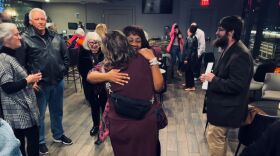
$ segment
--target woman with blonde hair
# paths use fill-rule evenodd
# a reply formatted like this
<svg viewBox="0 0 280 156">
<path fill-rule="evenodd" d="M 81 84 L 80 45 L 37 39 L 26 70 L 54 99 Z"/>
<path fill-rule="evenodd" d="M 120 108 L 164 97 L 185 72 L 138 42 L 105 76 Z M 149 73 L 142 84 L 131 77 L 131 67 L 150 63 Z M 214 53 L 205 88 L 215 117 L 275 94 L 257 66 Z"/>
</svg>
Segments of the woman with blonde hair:
<svg viewBox="0 0 280 156">
<path fill-rule="evenodd" d="M 107 28 L 106 24 L 100 23 L 96 26 L 95 32 L 99 34 L 99 36 L 103 39 L 104 38 L 106 33 L 107 33 Z"/>
</svg>

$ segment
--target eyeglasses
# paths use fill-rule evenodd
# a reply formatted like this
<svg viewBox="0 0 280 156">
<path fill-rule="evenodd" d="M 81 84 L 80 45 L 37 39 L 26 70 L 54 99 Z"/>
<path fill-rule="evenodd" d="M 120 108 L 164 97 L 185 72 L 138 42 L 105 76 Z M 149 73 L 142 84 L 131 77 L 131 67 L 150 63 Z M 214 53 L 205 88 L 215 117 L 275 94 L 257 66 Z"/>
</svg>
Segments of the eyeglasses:
<svg viewBox="0 0 280 156">
<path fill-rule="evenodd" d="M 221 27 L 218 27 L 217 32 L 225 31 L 225 29 Z"/>
<path fill-rule="evenodd" d="M 128 42 L 131 43 L 135 42 L 136 43 L 141 43 L 142 42 L 140 38 L 135 39 L 135 40 L 131 38 L 128 38 Z"/>
<path fill-rule="evenodd" d="M 101 42 L 99 41 L 88 41 L 88 44 L 95 45 L 96 44 L 101 45 Z"/>
</svg>

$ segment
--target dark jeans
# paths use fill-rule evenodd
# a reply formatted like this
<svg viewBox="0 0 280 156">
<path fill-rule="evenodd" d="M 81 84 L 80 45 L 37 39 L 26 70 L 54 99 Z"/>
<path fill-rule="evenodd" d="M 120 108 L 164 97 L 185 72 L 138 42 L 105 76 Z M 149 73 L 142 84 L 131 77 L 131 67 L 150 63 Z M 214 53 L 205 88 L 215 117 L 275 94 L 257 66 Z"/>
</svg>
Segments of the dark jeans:
<svg viewBox="0 0 280 156">
<path fill-rule="evenodd" d="M 193 69 L 191 65 L 191 62 L 190 62 L 186 64 L 185 67 L 185 84 L 186 88 L 190 88 L 194 87 L 194 76 Z"/>
<path fill-rule="evenodd" d="M 26 155 L 26 151 L 27 153 L 28 156 L 39 156 L 39 130 L 38 126 L 34 126 L 29 128 L 23 129 L 14 129 L 14 133 L 15 135 L 20 141 L 21 142 L 20 149 L 23 156 L 27 156 Z M 27 141 L 27 152 L 25 149 L 25 137 Z"/>
<path fill-rule="evenodd" d="M 171 77 L 174 77 L 174 69 L 176 62 L 177 58 L 178 60 L 178 70 L 182 69 L 181 68 L 180 65 L 181 67 L 182 57 L 180 51 L 180 47 L 179 45 L 175 46 L 173 45 L 170 52 L 171 54 Z"/>
<path fill-rule="evenodd" d="M 51 131 L 53 135 L 53 138 L 56 139 L 60 138 L 64 133 L 63 126 L 62 127 L 63 109 L 63 102 L 64 96 L 63 98 L 64 90 L 64 79 L 57 83 L 59 84 L 52 85 L 44 83 L 40 84 L 39 86 L 40 88 L 38 92 L 36 93 L 37 101 L 40 113 L 40 129 L 39 133 L 40 137 L 39 140 L 40 144 L 46 143 L 45 142 L 45 126 L 44 124 L 45 114 L 47 106 L 48 106 L 50 115 Z"/>
</svg>

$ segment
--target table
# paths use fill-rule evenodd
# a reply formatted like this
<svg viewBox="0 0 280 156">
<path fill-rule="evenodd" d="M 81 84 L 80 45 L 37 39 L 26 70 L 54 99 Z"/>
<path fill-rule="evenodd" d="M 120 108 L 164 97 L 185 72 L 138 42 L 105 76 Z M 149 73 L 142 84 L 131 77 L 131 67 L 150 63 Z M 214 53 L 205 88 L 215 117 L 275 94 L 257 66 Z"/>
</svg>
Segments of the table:
<svg viewBox="0 0 280 156">
<path fill-rule="evenodd" d="M 280 109 L 278 107 L 280 103 L 280 101 L 279 101 L 264 100 L 260 101 L 256 101 L 250 104 L 252 105 L 258 108 L 259 108 L 264 111 L 267 115 L 280 117 Z"/>
</svg>

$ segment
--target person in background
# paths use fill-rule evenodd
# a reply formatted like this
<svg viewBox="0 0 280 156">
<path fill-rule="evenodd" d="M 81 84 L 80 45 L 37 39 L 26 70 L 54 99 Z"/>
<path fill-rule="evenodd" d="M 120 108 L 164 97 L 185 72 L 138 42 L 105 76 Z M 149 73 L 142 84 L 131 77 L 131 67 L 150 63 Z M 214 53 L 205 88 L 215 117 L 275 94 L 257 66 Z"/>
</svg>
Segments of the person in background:
<svg viewBox="0 0 280 156">
<path fill-rule="evenodd" d="M 192 25 L 188 30 L 188 36 L 186 40 L 185 51 L 183 55 L 183 60 L 185 72 L 185 90 L 188 91 L 193 91 L 195 90 L 194 75 L 194 70 L 196 69 L 197 59 L 198 61 L 197 55 L 198 43 L 197 39 L 195 35 L 197 28 L 196 26 Z"/>
<path fill-rule="evenodd" d="M 197 52 L 198 56 L 198 59 L 197 64 L 194 71 L 195 80 L 199 78 L 201 70 L 201 66 L 203 55 L 205 52 L 206 47 L 205 40 L 205 34 L 203 30 L 201 30 L 197 24 L 198 23 L 193 22 L 191 25 L 191 26 L 195 26 L 197 27 L 197 31 L 196 31 L 195 35 L 198 41 L 198 51 L 197 49 L 198 53 Z"/>
<path fill-rule="evenodd" d="M 22 156 L 20 149 L 20 141 L 16 138 L 12 129 L 8 123 L 0 117 L 0 155 L 3 156 Z"/>
<path fill-rule="evenodd" d="M 82 28 L 78 28 L 74 33 L 72 37 L 71 38 L 67 40 L 67 48 L 80 48 L 82 45 L 84 41 L 85 37 L 85 33 L 83 29 Z"/>
<path fill-rule="evenodd" d="M 223 51 L 220 58 L 215 67 L 213 72 L 202 74 L 200 78 L 202 82 L 208 81 L 208 88 L 206 92 L 204 104 L 206 109 L 208 122 L 207 139 L 209 150 L 209 156 L 226 156 L 226 149 L 227 145 L 226 140 L 227 133 L 230 128 L 238 128 L 245 119 L 248 109 L 247 101 L 250 82 L 253 75 L 253 60 L 249 50 L 240 40 L 243 26 L 243 20 L 238 16 L 227 16 L 220 20 L 216 34 L 217 38 L 214 43 L 215 47 L 220 47 Z"/>
<path fill-rule="evenodd" d="M 23 23 L 25 27 L 25 29 L 29 27 L 30 26 L 29 21 L 29 12 L 27 12 L 26 14 L 25 12 Z"/>
<path fill-rule="evenodd" d="M 106 24 L 101 23 L 97 24 L 97 25 L 95 29 L 95 32 L 99 34 L 98 35 L 102 38 L 100 39 L 104 39 L 104 38 L 108 30 Z"/>
<path fill-rule="evenodd" d="M 160 91 L 163 85 L 163 78 L 161 74 L 157 63 L 156 58 L 151 50 L 145 48 L 138 51 L 135 51 L 129 44 L 126 37 L 120 31 L 114 31 L 107 34 L 106 35 L 103 45 L 104 45 L 103 50 L 105 57 L 104 67 L 106 71 L 111 71 L 112 69 L 119 70 L 123 73 L 127 73 L 130 79 L 125 81 L 122 85 L 114 83 L 110 83 L 112 92 L 118 94 L 132 98 L 147 100 L 151 100 L 154 95 L 154 91 Z M 151 105 L 150 109 L 141 120 L 134 119 L 120 115 L 115 110 L 110 100 L 109 99 L 110 110 L 108 114 L 110 129 L 110 137 L 114 153 L 115 156 L 132 156 L 130 155 L 139 156 L 155 156 L 157 152 L 158 130 L 155 111 L 157 105 Z M 88 80 L 93 83 L 98 83 L 101 81 L 97 71 L 93 71 L 88 74 Z"/>
<path fill-rule="evenodd" d="M 0 14 L 0 23 L 8 23 L 12 22 L 11 16 L 8 14 L 7 9 L 5 10 L 1 13 Z"/>
<path fill-rule="evenodd" d="M 37 104 L 35 94 L 32 87 L 32 84 L 40 81 L 42 77 L 41 73 L 32 74 L 28 75 L 26 71 L 18 62 L 15 57 L 16 49 L 20 47 L 21 45 L 19 32 L 15 24 L 9 23 L 2 23 L 0 26 L 0 48 L 1 46 L 0 55 L 0 86 L 1 104 L 4 118 L 12 127 L 16 137 L 20 140 L 21 144 L 20 148 L 22 155 L 26 155 L 33 156 L 39 155 L 39 127 L 39 113 Z M 27 151 L 26 149 L 25 144 L 27 143 Z"/>
<path fill-rule="evenodd" d="M 104 110 L 107 99 L 107 93 L 105 89 L 105 84 L 103 83 L 96 84 L 92 84 L 87 81 L 87 75 L 92 68 L 93 68 L 104 59 L 104 56 L 101 50 L 101 39 L 99 35 L 95 32 L 88 32 L 85 37 L 85 39 L 83 45 L 80 50 L 79 57 L 78 68 L 79 72 L 82 77 L 82 81 L 85 94 L 86 98 L 89 102 L 91 107 L 91 110 L 93 125 L 92 129 L 90 131 L 90 136 L 94 136 L 98 133 L 100 121 L 100 116 L 101 114 Z M 101 142 L 98 137 L 97 141 L 94 143 L 99 144 L 101 143 Z M 100 111 L 100 107 L 102 111 L 101 113 Z"/>
<path fill-rule="evenodd" d="M 182 73 L 180 72 L 181 68 L 182 60 L 181 56 L 183 52 L 184 39 L 178 25 L 175 22 L 172 26 L 171 30 L 169 34 L 170 38 L 170 41 L 166 49 L 167 52 L 171 54 L 172 59 L 171 70 L 171 78 L 175 77 L 174 76 L 174 67 L 176 63 L 177 58 L 178 60 L 178 67 L 177 74 L 180 76 L 182 76 Z"/>
<path fill-rule="evenodd" d="M 26 54 L 26 66 L 29 73 L 34 73 L 41 72 L 43 76 L 40 82 L 34 84 L 34 88 L 36 92 L 37 101 L 40 113 L 39 149 L 41 154 L 47 154 L 48 150 L 45 139 L 45 121 L 44 123 L 46 109 L 48 106 L 50 115 L 51 130 L 53 139 L 53 141 L 67 145 L 73 144 L 71 139 L 64 135 L 64 132 L 62 124 L 63 112 L 64 77 L 68 70 L 69 62 L 69 54 L 65 42 L 60 35 L 48 30 L 46 27 L 47 16 L 44 10 L 37 8 L 33 8 L 29 13 L 29 21 L 30 25 L 27 30 L 22 33 L 22 39 L 23 43 L 21 47 L 18 51 Z"/>
</svg>

